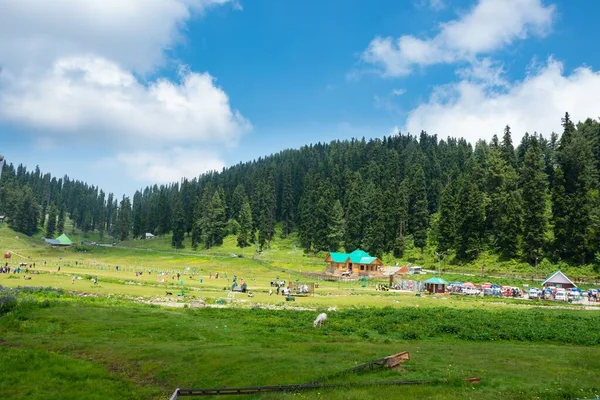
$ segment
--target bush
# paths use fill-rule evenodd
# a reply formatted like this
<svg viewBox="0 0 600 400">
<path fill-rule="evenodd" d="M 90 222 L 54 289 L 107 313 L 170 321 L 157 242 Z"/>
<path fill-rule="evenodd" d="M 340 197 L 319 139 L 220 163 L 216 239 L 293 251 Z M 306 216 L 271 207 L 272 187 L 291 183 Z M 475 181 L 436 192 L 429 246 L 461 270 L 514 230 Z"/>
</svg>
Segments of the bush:
<svg viewBox="0 0 600 400">
<path fill-rule="evenodd" d="M 0 316 L 9 312 L 17 306 L 17 298 L 15 295 L 8 293 L 4 293 L 4 292 L 0 290 Z"/>
</svg>

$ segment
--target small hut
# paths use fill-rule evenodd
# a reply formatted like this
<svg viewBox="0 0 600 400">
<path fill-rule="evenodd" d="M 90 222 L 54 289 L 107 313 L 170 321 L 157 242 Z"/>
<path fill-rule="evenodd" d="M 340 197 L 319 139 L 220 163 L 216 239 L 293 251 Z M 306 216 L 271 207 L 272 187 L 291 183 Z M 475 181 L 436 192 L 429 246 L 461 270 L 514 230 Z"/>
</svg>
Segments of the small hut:
<svg viewBox="0 0 600 400">
<path fill-rule="evenodd" d="M 554 273 L 543 282 L 542 285 L 544 287 L 550 287 L 563 288 L 568 289 L 577 287 L 566 275 L 559 270 Z"/>
<path fill-rule="evenodd" d="M 445 293 L 448 282 L 447 282 L 441 278 L 437 277 L 433 277 L 424 281 L 425 287 L 426 287 L 426 291 L 430 293 L 430 294 L 435 293 Z"/>
</svg>

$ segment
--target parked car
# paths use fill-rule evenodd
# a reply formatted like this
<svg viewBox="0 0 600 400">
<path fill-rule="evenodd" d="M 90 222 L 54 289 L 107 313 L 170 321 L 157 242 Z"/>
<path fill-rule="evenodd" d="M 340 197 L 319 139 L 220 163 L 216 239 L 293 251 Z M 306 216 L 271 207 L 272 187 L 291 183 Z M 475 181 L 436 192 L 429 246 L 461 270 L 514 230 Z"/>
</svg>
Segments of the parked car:
<svg viewBox="0 0 600 400">
<path fill-rule="evenodd" d="M 467 295 L 478 295 L 482 292 L 479 289 L 475 288 L 467 288 L 463 290 L 463 293 Z"/>
<path fill-rule="evenodd" d="M 557 290 L 556 294 L 555 295 L 555 300 L 558 301 L 567 301 L 567 294 L 565 290 Z"/>
<path fill-rule="evenodd" d="M 539 289 L 537 288 L 530 288 L 528 292 L 528 298 L 531 299 L 537 299 L 539 294 Z"/>
</svg>

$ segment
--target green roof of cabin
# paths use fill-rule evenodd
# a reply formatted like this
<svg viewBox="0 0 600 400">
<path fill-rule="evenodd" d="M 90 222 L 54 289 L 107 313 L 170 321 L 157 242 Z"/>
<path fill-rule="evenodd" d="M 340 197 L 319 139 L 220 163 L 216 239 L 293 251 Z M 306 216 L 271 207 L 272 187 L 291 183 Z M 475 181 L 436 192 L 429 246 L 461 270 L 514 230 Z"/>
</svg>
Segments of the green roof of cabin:
<svg viewBox="0 0 600 400">
<path fill-rule="evenodd" d="M 431 284 L 435 284 L 448 285 L 448 282 L 447 282 L 441 278 L 437 277 L 433 277 L 431 278 L 426 280 L 422 283 Z"/>
<path fill-rule="evenodd" d="M 63 245 L 72 245 L 72 242 L 64 233 L 57 238 L 55 239 L 57 240 Z"/>
<path fill-rule="evenodd" d="M 363 250 L 358 249 L 350 253 L 330 252 L 330 256 L 333 262 L 340 263 L 345 263 L 349 258 L 353 264 L 370 264 L 377 260 L 377 258 L 371 256 Z"/>
</svg>

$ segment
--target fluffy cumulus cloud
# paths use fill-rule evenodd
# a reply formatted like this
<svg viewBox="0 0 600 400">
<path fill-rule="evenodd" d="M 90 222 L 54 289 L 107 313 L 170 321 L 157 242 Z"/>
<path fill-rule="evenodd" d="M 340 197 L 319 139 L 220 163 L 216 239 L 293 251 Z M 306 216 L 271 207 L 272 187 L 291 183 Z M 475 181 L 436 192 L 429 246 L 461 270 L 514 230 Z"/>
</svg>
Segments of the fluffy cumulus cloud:
<svg viewBox="0 0 600 400">
<path fill-rule="evenodd" d="M 411 35 L 405 35 L 398 38 L 386 37 L 375 37 L 361 56 L 363 60 L 379 67 L 383 76 L 407 76 L 415 66 L 425 66 L 442 63 L 451 63 L 462 60 L 473 61 L 478 55 L 490 53 L 507 45 L 518 39 L 524 39 L 533 35 L 543 35 L 547 33 L 551 25 L 554 13 L 554 5 L 544 6 L 540 0 L 479 0 L 476 6 L 467 13 L 454 20 L 441 24 L 438 34 L 431 38 L 421 39 Z"/>
<path fill-rule="evenodd" d="M 46 1 L 24 0 L 7 0 L 2 2 L 0 17 L 0 66 L 7 69 L 30 68 L 51 64 L 59 57 L 87 54 L 94 54 L 117 62 L 125 68 L 141 72 L 149 71 L 162 61 L 166 51 L 175 43 L 182 39 L 181 28 L 195 14 L 201 14 L 209 8 L 231 2 L 227 0 L 63 0 Z"/>
<path fill-rule="evenodd" d="M 600 97 L 596 96 L 600 89 L 600 72 L 584 67 L 578 68 L 570 74 L 565 74 L 563 64 L 551 58 L 543 65 L 530 72 L 524 80 L 512 83 L 503 82 L 499 85 L 471 76 L 465 76 L 459 82 L 439 87 L 435 90 L 428 103 L 421 105 L 410 112 L 404 130 L 415 133 L 423 130 L 445 136 L 463 137 L 472 142 L 480 138 L 490 139 L 494 133 L 500 135 L 504 126 L 510 124 L 516 142 L 527 132 L 532 133 L 536 131 L 548 137 L 552 131 L 561 132 L 560 119 L 567 110 L 575 121 L 598 117 L 600 108 Z M 493 69 L 484 74 L 484 68 L 480 66 L 477 74 L 485 76 L 498 76 L 498 71 Z"/>
<path fill-rule="evenodd" d="M 183 177 L 193 178 L 205 171 L 221 170 L 225 165 L 213 152 L 206 149 L 183 149 L 179 147 L 175 147 L 163 151 L 120 153 L 114 157 L 103 161 L 105 165 L 113 165 L 124 166 L 128 173 L 133 177 L 141 181 L 147 181 L 155 183 L 166 183 L 177 182 Z"/>
<path fill-rule="evenodd" d="M 42 74 L 20 75 L 14 79 L 8 76 L 0 80 L 0 116 L 11 121 L 24 121 L 28 124 L 64 135 L 77 135 L 82 132 L 93 134 L 89 141 L 100 134 L 101 141 L 111 140 L 120 145 L 129 141 L 137 145 L 154 143 L 215 141 L 229 143 L 234 142 L 240 134 L 250 129 L 250 125 L 238 112 L 231 109 L 227 94 L 214 84 L 214 79 L 207 73 L 198 74 L 182 69 L 179 83 L 162 79 L 143 85 L 129 72 L 102 58 L 90 57 L 72 57 L 58 60 L 50 70 Z"/>
<path fill-rule="evenodd" d="M 182 33 L 191 18 L 202 15 L 211 8 L 228 3 L 236 9 L 242 9 L 236 0 L 58 0 L 50 2 L 27 0 L 8 0 L 2 2 L 0 17 L 0 119 L 28 127 L 40 139 L 52 144 L 57 138 L 84 141 L 97 144 L 100 137 L 103 146 L 128 153 L 127 157 L 119 155 L 112 160 L 124 166 L 137 178 L 163 181 L 166 176 L 177 180 L 182 176 L 196 176 L 209 169 L 221 168 L 223 164 L 214 153 L 182 151 L 181 147 L 205 143 L 233 145 L 241 134 L 251 129 L 250 123 L 237 111 L 230 106 L 228 95 L 208 72 L 193 72 L 181 67 L 176 81 L 160 77 L 148 82 L 145 78 L 168 65 L 169 49 L 185 40 Z M 164 151 L 173 157 L 162 159 L 162 167 L 172 167 L 168 175 L 163 168 L 156 168 L 147 161 L 157 149 L 172 146 Z M 179 161 L 181 156 L 198 157 L 184 165 Z"/>
</svg>

